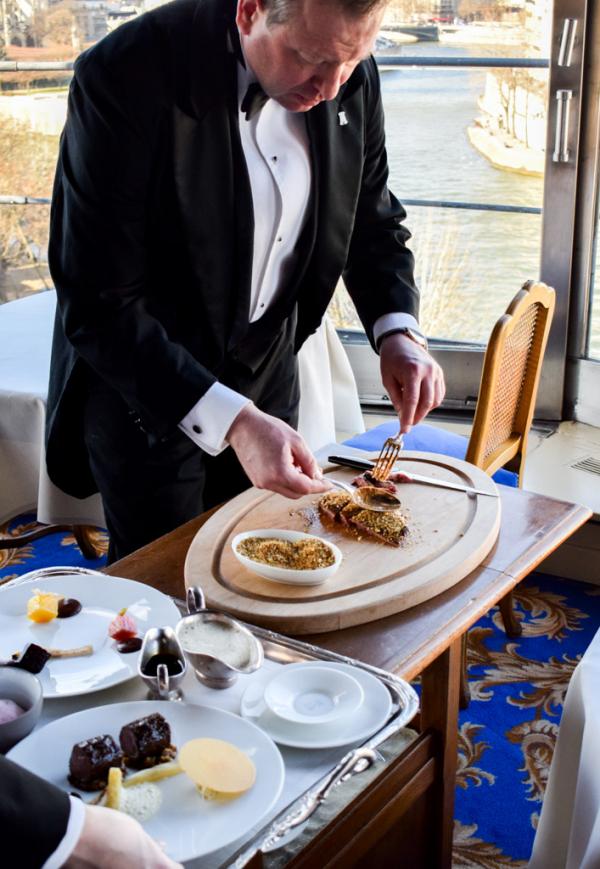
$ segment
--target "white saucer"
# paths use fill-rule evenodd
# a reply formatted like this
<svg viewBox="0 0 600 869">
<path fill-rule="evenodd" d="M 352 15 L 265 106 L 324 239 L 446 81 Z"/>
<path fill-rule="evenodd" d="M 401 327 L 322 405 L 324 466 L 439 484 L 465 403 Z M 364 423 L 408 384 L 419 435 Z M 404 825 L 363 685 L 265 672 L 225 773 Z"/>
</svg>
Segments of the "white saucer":
<svg viewBox="0 0 600 869">
<path fill-rule="evenodd" d="M 242 697 L 240 713 L 242 717 L 253 722 L 279 744 L 297 748 L 314 749 L 331 748 L 365 740 L 383 726 L 389 717 L 392 707 L 392 698 L 386 686 L 377 678 L 364 670 L 345 664 L 319 661 L 285 666 L 308 668 L 313 666 L 334 668 L 353 676 L 363 689 L 364 699 L 359 708 L 346 718 L 323 724 L 298 724 L 278 718 L 267 707 L 264 701 L 264 689 L 272 673 L 256 674 Z"/>
</svg>

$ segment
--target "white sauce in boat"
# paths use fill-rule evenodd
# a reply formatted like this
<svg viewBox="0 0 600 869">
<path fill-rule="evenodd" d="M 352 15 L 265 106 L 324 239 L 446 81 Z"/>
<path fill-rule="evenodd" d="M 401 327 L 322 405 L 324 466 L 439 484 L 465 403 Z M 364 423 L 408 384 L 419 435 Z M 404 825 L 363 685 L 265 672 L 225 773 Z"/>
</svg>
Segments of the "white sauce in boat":
<svg viewBox="0 0 600 869">
<path fill-rule="evenodd" d="M 206 622 L 199 621 L 189 623 L 182 628 L 179 637 L 183 648 L 189 652 L 210 655 L 238 669 L 247 665 L 250 659 L 251 647 L 248 637 L 240 631 L 226 626 L 221 623 L 208 621 Z"/>
</svg>

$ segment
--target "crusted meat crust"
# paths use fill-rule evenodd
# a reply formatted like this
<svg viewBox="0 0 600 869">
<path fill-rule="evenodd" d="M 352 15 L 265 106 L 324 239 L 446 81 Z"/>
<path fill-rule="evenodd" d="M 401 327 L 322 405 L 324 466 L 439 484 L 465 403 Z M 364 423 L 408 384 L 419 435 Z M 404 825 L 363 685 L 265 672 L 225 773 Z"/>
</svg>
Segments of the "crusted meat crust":
<svg viewBox="0 0 600 869">
<path fill-rule="evenodd" d="M 406 523 L 403 517 L 398 511 L 390 512 L 381 512 L 365 509 L 354 503 L 350 495 L 344 492 L 328 492 L 320 498 L 318 505 L 321 515 L 331 521 L 345 526 L 360 534 L 375 538 L 388 545 L 399 546 L 402 537 L 406 529 Z"/>
</svg>

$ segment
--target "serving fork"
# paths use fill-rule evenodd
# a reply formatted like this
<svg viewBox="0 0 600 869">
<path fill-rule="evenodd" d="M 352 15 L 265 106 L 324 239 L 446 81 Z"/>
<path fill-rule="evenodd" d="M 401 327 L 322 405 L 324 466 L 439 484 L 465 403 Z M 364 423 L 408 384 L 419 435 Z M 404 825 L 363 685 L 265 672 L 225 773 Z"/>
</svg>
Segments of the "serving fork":
<svg viewBox="0 0 600 869">
<path fill-rule="evenodd" d="M 398 458 L 399 454 L 403 447 L 403 438 L 400 430 L 395 437 L 387 438 L 375 462 L 371 473 L 374 478 L 380 481 L 386 481 L 388 478 Z"/>
</svg>

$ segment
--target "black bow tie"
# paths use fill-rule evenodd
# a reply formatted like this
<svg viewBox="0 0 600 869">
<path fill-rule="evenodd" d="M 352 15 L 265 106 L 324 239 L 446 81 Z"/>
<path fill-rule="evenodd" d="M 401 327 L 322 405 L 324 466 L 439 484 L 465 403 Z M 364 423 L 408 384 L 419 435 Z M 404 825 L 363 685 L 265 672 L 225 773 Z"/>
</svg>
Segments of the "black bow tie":
<svg viewBox="0 0 600 869">
<path fill-rule="evenodd" d="M 258 82 L 250 84 L 242 101 L 241 106 L 241 111 L 245 112 L 246 121 L 250 121 L 262 108 L 269 98 Z"/>
</svg>

